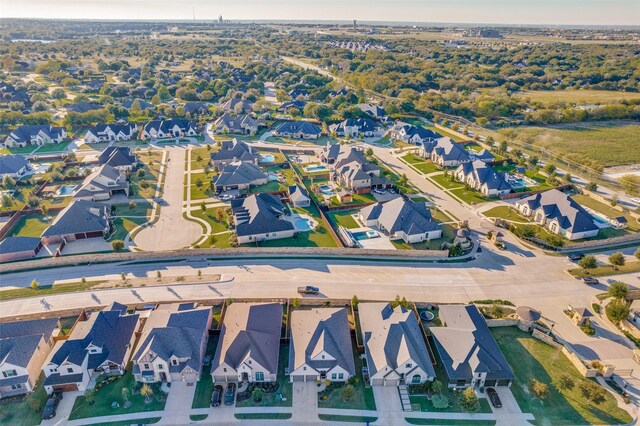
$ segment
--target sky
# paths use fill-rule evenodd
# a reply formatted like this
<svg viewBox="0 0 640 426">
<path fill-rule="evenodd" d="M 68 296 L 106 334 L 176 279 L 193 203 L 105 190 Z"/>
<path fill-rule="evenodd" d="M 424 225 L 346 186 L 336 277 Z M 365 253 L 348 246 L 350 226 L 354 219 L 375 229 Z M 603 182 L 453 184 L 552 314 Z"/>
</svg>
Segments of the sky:
<svg viewBox="0 0 640 426">
<path fill-rule="evenodd" d="M 566 25 L 640 25 L 640 0 L 339 0 L 112 0 L 0 0 L 0 17 L 44 18 L 49 19 L 84 19 L 177 20 L 192 19 L 194 10 L 196 19 L 215 19 L 221 13 L 226 20 L 334 20 L 385 21 L 439 23 L 535 24 Z"/>
</svg>

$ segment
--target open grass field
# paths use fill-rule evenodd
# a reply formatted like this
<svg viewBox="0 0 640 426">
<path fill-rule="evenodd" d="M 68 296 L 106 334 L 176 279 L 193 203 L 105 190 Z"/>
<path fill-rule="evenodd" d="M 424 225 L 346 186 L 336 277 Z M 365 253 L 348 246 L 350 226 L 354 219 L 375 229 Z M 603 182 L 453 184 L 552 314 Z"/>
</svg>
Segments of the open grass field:
<svg viewBox="0 0 640 426">
<path fill-rule="evenodd" d="M 531 140 L 534 145 L 541 146 L 559 154 L 579 155 L 590 159 L 604 166 L 609 166 L 640 163 L 640 150 L 633 150 L 629 148 L 638 144 L 638 136 L 640 132 L 640 125 L 629 122 L 612 122 L 608 123 L 577 123 L 569 125 L 540 127 L 535 126 L 504 129 L 499 132 L 506 136 L 522 141 Z"/>
<path fill-rule="evenodd" d="M 557 91 L 525 91 L 516 93 L 515 96 L 519 98 L 541 103 L 546 105 L 550 105 L 556 103 L 574 103 L 578 105 L 609 104 L 627 100 L 635 100 L 640 99 L 640 93 L 618 91 L 596 90 L 559 90 Z"/>
<path fill-rule="evenodd" d="M 604 401 L 598 405 L 587 402 L 579 388 L 582 383 L 591 381 L 582 376 L 569 360 L 559 350 L 536 339 L 514 327 L 499 327 L 491 330 L 500 348 L 513 370 L 516 378 L 511 389 L 522 411 L 532 413 L 536 419 L 536 424 L 543 425 L 609 424 L 624 424 L 631 421 L 631 416 L 625 411 L 618 407 L 614 397 L 607 392 Z M 550 391 L 544 400 L 533 398 L 529 391 L 528 385 L 532 377 L 548 385 Z M 576 384 L 572 389 L 561 389 L 556 386 L 559 378 L 564 375 L 570 376 Z"/>
</svg>

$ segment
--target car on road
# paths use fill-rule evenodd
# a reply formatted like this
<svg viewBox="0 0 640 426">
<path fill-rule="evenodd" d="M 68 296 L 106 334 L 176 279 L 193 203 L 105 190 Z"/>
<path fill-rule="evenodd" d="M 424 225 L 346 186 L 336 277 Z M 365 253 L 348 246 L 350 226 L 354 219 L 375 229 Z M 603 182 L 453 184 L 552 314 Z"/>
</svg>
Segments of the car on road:
<svg viewBox="0 0 640 426">
<path fill-rule="evenodd" d="M 501 408 L 502 404 L 497 392 L 494 388 L 487 388 L 486 393 L 491 402 L 492 405 L 496 408 Z"/>
<path fill-rule="evenodd" d="M 585 256 L 584 254 L 579 252 L 574 252 L 576 253 L 571 253 L 567 256 L 568 260 L 573 261 L 571 262 L 576 262 L 584 258 Z"/>
<path fill-rule="evenodd" d="M 303 287 L 298 287 L 297 292 L 302 295 L 316 295 L 320 292 L 318 287 L 310 286 L 305 286 Z"/>
<path fill-rule="evenodd" d="M 49 398 L 46 402 L 42 412 L 42 419 L 45 420 L 51 419 L 56 416 L 57 407 L 59 402 L 62 398 L 62 392 L 56 390 Z"/>
<path fill-rule="evenodd" d="M 631 198 L 631 201 L 637 204 L 640 204 L 640 198 Z"/>
<path fill-rule="evenodd" d="M 214 407 L 220 406 L 222 402 L 222 398 L 224 391 L 223 387 L 220 385 L 216 385 L 212 394 L 211 401 L 211 406 Z"/>
<path fill-rule="evenodd" d="M 600 282 L 597 278 L 591 277 L 585 277 L 583 278 L 582 279 L 583 283 L 589 285 L 596 285 L 600 284 Z"/>
<path fill-rule="evenodd" d="M 228 383 L 224 395 L 224 404 L 227 405 L 233 405 L 235 400 L 235 396 L 236 384 L 234 383 Z"/>
</svg>

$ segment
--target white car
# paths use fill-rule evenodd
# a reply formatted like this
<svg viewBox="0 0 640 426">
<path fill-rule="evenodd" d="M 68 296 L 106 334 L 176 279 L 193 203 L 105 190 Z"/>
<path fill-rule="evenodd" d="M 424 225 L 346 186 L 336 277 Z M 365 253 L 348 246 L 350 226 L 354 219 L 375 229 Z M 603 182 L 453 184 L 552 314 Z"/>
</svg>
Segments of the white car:
<svg viewBox="0 0 640 426">
<path fill-rule="evenodd" d="M 640 205 L 640 198 L 631 198 L 631 201 L 635 203 Z"/>
</svg>

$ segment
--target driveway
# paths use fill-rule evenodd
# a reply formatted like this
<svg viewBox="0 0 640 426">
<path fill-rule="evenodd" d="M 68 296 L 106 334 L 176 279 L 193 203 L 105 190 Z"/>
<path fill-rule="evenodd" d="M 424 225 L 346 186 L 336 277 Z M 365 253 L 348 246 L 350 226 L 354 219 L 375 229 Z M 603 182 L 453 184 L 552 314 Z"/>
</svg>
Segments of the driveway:
<svg viewBox="0 0 640 426">
<path fill-rule="evenodd" d="M 291 420 L 292 424 L 314 424 L 319 422 L 318 414 L 317 391 L 317 386 L 315 381 L 311 382 L 293 382 L 293 392 L 292 396 L 293 400 L 292 405 L 293 412 Z"/>
<path fill-rule="evenodd" d="M 75 391 L 70 392 L 64 392 L 63 397 L 58 406 L 56 410 L 56 416 L 52 419 L 47 420 L 43 420 L 40 424 L 44 426 L 61 425 L 66 424 L 76 399 L 83 392 Z"/>
<path fill-rule="evenodd" d="M 195 385 L 188 387 L 186 382 L 176 381 L 171 383 L 161 423 L 164 424 L 185 424 L 189 423 L 189 418 L 191 410 L 191 403 L 193 399 L 196 387 Z"/>
<path fill-rule="evenodd" d="M 185 167 L 185 148 L 172 146 L 166 148 L 168 155 L 168 161 L 166 171 L 166 177 L 164 185 L 163 202 L 160 212 L 160 216 L 157 222 L 141 230 L 134 238 L 135 245 L 142 250 L 154 251 L 178 249 L 188 247 L 202 236 L 202 228 L 199 224 L 186 220 L 183 216 L 183 199 Z"/>
<path fill-rule="evenodd" d="M 372 388 L 376 405 L 376 409 L 378 413 L 378 420 L 373 424 L 380 425 L 405 425 L 404 414 L 398 390 L 398 388 L 394 386 L 373 386 Z"/>
</svg>

